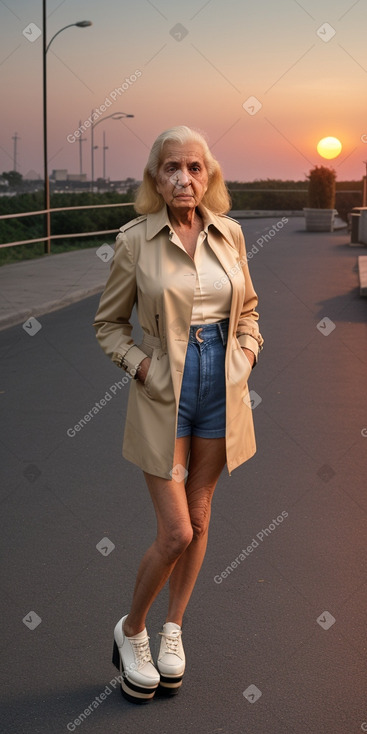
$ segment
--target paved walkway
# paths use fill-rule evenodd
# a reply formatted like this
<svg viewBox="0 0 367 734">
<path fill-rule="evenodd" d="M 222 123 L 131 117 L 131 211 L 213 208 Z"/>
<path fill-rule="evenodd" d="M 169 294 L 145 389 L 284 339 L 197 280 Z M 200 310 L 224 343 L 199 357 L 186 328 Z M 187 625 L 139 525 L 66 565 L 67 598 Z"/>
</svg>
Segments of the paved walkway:
<svg viewBox="0 0 367 734">
<path fill-rule="evenodd" d="M 110 252 L 106 248 L 101 251 L 102 259 L 96 253 L 98 247 L 94 248 L 46 256 L 40 258 L 2 266 L 0 270 L 0 330 L 24 322 L 32 316 L 36 317 L 54 311 L 81 300 L 102 290 L 109 271 Z"/>
</svg>

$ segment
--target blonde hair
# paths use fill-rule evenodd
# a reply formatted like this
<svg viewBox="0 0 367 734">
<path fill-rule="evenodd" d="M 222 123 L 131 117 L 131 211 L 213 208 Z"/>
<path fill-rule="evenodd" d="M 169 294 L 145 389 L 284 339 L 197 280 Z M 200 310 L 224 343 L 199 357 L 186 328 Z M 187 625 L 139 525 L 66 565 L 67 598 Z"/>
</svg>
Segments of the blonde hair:
<svg viewBox="0 0 367 734">
<path fill-rule="evenodd" d="M 156 178 L 161 161 L 163 145 L 168 142 L 174 142 L 180 144 L 191 142 L 197 143 L 202 147 L 204 160 L 208 174 L 208 188 L 202 200 L 203 205 L 216 214 L 225 214 L 231 207 L 231 200 L 225 184 L 219 163 L 213 156 L 203 135 L 197 131 L 185 126 L 177 126 L 161 133 L 153 143 L 143 175 L 143 180 L 137 191 L 134 207 L 139 214 L 144 214 L 157 212 L 164 206 L 164 198 L 156 191 Z"/>
</svg>

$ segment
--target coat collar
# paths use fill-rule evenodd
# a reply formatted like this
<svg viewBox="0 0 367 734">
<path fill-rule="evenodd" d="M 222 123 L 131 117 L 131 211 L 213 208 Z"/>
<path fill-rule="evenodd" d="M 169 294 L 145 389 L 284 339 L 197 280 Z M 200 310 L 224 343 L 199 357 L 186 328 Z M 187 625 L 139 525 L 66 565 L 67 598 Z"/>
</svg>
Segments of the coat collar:
<svg viewBox="0 0 367 734">
<path fill-rule="evenodd" d="M 146 240 L 152 240 L 166 225 L 170 230 L 172 229 L 168 214 L 167 205 L 165 204 L 163 208 L 157 213 L 149 213 L 147 216 L 147 227 Z M 228 236 L 229 234 L 229 228 L 223 216 L 216 215 L 201 204 L 198 207 L 198 208 L 203 219 L 204 225 L 204 231 L 208 232 L 208 228 L 211 226 L 215 227 L 226 239 L 231 245 L 232 243 Z"/>
</svg>

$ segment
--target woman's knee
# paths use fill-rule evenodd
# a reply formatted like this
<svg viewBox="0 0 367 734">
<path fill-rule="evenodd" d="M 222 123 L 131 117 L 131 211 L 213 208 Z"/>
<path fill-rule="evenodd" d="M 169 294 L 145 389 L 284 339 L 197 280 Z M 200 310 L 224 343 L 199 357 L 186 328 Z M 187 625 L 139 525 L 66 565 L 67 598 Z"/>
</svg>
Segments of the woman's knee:
<svg viewBox="0 0 367 734">
<path fill-rule="evenodd" d="M 157 541 L 161 553 L 170 563 L 178 559 L 190 544 L 193 538 L 193 529 L 190 523 L 181 523 L 183 524 L 178 524 L 158 535 Z"/>
<path fill-rule="evenodd" d="M 201 499 L 194 502 L 190 508 L 190 513 L 193 536 L 197 540 L 207 533 L 210 521 L 211 501 L 211 494 L 207 496 L 201 497 Z"/>
</svg>

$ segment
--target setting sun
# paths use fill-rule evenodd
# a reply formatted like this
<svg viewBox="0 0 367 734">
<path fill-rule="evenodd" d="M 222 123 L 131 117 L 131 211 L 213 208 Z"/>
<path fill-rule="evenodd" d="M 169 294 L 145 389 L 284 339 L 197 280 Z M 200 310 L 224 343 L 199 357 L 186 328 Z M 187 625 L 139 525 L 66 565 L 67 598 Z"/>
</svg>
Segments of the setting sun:
<svg viewBox="0 0 367 734">
<path fill-rule="evenodd" d="M 317 151 L 322 158 L 331 159 L 336 158 L 340 153 L 342 149 L 342 144 L 337 138 L 333 137 L 325 137 L 318 142 L 317 147 Z"/>
</svg>

